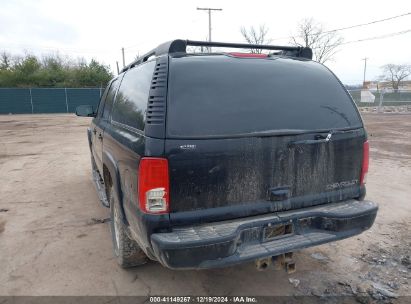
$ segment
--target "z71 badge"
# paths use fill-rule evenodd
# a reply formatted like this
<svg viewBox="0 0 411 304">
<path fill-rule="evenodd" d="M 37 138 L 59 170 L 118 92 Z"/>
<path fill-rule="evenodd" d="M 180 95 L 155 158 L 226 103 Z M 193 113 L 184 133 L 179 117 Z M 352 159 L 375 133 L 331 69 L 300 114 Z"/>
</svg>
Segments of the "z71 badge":
<svg viewBox="0 0 411 304">
<path fill-rule="evenodd" d="M 192 150 L 196 149 L 196 145 L 192 144 L 184 144 L 186 145 L 182 145 L 178 146 L 181 148 L 179 149 L 186 150 Z"/>
</svg>

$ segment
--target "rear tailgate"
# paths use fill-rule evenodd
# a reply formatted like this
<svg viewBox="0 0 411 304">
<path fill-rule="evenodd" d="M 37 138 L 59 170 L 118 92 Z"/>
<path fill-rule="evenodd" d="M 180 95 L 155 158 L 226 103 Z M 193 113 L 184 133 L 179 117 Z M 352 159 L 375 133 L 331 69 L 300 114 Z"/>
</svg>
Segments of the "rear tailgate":
<svg viewBox="0 0 411 304">
<path fill-rule="evenodd" d="M 360 186 L 359 181 L 362 158 L 362 144 L 365 140 L 362 129 L 345 133 L 335 134 L 329 142 L 310 142 L 315 136 L 311 134 L 293 136 L 240 138 L 232 139 L 192 140 L 188 141 L 174 140 L 166 140 L 166 154 L 169 160 L 170 172 L 170 180 L 171 220 L 176 223 L 185 222 L 190 218 L 194 221 L 205 222 L 259 214 L 276 211 L 281 211 L 355 198 L 360 196 Z M 181 211 L 196 211 L 185 214 Z"/>
<path fill-rule="evenodd" d="M 351 99 L 333 74 L 319 64 L 288 59 L 243 59 L 220 56 L 211 58 L 173 58 L 170 63 L 167 128 L 167 137 L 165 145 L 165 156 L 169 159 L 170 177 L 170 218 L 173 225 L 215 221 L 299 208 L 361 197 L 360 177 L 362 161 L 363 146 L 366 136 L 360 117 Z"/>
</svg>

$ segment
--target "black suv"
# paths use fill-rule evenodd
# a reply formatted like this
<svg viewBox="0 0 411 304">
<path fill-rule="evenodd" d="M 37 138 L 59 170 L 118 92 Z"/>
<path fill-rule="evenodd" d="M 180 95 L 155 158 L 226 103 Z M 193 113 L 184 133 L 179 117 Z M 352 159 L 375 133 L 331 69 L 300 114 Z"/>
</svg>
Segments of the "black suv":
<svg viewBox="0 0 411 304">
<path fill-rule="evenodd" d="M 272 257 L 290 257 L 289 252 L 357 235 L 372 226 L 378 209 L 375 203 L 365 200 L 365 181 L 368 169 L 369 149 L 366 132 L 360 115 L 350 95 L 332 72 L 321 64 L 311 60 L 312 51 L 308 48 L 175 40 L 163 44 L 126 67 L 108 84 L 96 112 L 89 106 L 80 106 L 76 112 L 78 116 L 94 116 L 88 132 L 94 178 L 101 202 L 111 210 L 111 223 L 114 252 L 120 264 L 125 267 L 143 264 L 149 258 L 173 269 L 213 268 L 257 260 L 267 266 Z M 186 46 L 266 49 L 275 51 L 268 54 L 234 53 L 186 53 Z"/>
</svg>

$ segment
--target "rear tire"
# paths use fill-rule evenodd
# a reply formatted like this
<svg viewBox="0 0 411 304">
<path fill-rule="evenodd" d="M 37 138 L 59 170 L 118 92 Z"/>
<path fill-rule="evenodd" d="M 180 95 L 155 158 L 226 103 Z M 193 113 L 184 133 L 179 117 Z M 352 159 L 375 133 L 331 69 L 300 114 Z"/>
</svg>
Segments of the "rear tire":
<svg viewBox="0 0 411 304">
<path fill-rule="evenodd" d="M 113 185 L 111 186 L 109 194 L 110 210 L 110 219 L 111 217 L 110 225 L 112 236 L 113 248 L 114 254 L 118 263 L 121 267 L 126 268 L 142 265 L 147 263 L 147 257 L 143 251 L 139 246 L 136 241 L 130 238 L 129 237 L 126 231 L 126 228 L 123 221 L 121 217 L 120 206 L 115 194 Z"/>
<path fill-rule="evenodd" d="M 92 171 L 93 173 L 96 169 L 97 171 L 97 168 L 92 152 L 90 152 L 91 156 L 91 163 Z"/>
</svg>

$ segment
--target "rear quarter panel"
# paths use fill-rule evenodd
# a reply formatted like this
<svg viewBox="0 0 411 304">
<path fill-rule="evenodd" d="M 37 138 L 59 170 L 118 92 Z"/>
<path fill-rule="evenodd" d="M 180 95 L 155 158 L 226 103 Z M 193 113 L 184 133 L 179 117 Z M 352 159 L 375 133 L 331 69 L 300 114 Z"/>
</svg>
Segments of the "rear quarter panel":
<svg viewBox="0 0 411 304">
<path fill-rule="evenodd" d="M 168 229 L 169 225 L 169 215 L 157 215 L 153 216 L 142 213 L 139 207 L 138 194 L 138 170 L 140 161 L 143 156 L 162 156 L 164 148 L 164 140 L 147 138 L 137 130 L 133 130 L 119 124 L 114 123 L 106 129 L 104 137 L 103 158 L 103 162 L 109 168 L 119 201 L 122 205 L 123 217 L 125 223 L 129 225 L 132 235 L 143 249 L 150 250 L 150 236 L 154 231 Z"/>
</svg>

